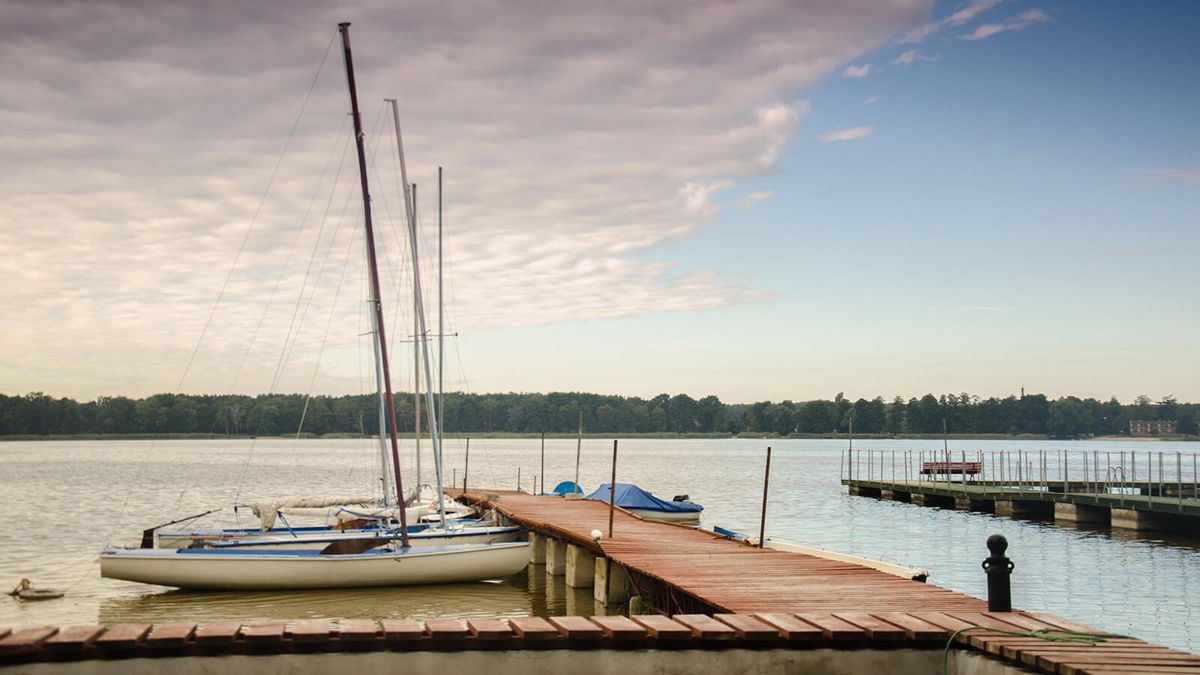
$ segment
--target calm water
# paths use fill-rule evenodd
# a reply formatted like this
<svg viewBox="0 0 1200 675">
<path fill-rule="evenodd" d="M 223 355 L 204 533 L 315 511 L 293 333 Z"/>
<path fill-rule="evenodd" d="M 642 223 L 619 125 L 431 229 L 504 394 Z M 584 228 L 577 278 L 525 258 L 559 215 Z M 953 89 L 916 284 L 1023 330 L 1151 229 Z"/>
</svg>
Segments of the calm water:
<svg viewBox="0 0 1200 675">
<path fill-rule="evenodd" d="M 234 500 L 310 494 L 357 495 L 378 492 L 376 447 L 368 441 L 193 441 L 0 443 L 0 585 L 5 592 L 24 575 L 45 587 L 69 586 L 68 598 L 34 604 L 0 596 L 0 626 L 175 619 L 506 615 L 587 610 L 586 597 L 555 592 L 547 602 L 543 575 L 504 582 L 422 588 L 265 594 L 180 592 L 99 578 L 94 555 L 105 543 L 136 543 L 142 528 L 219 506 L 228 507 L 203 522 L 214 525 L 240 522 L 229 506 Z M 1147 538 L 849 496 L 838 482 L 843 441 L 775 440 L 767 533 L 807 544 L 930 570 L 932 583 L 982 597 L 986 583 L 980 567 L 988 534 L 1006 534 L 1015 563 L 1014 604 L 1026 609 L 1051 611 L 1110 630 L 1200 652 L 1200 542 L 1186 538 Z M 706 506 L 705 523 L 757 533 L 766 440 L 637 440 L 621 443 L 617 480 L 637 483 L 665 498 L 684 492 Z M 518 466 L 527 490 L 540 469 L 537 440 L 474 440 L 471 445 L 470 484 L 516 488 Z M 1079 443 L 964 441 L 951 444 L 951 450 L 1069 449 L 1200 451 L 1199 443 Z M 584 441 L 581 481 L 588 490 L 609 478 L 612 441 Z M 547 440 L 546 467 L 549 485 L 574 475 L 575 441 Z M 936 449 L 929 441 L 871 441 L 861 445 L 884 450 Z M 447 441 L 447 471 L 462 476 L 463 442 Z"/>
</svg>

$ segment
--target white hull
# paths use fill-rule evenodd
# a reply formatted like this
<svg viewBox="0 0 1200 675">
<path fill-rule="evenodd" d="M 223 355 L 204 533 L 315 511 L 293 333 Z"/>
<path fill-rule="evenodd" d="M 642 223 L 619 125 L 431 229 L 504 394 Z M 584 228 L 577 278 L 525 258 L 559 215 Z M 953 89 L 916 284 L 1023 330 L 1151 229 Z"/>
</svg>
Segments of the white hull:
<svg viewBox="0 0 1200 675">
<path fill-rule="evenodd" d="M 280 535 L 252 537 L 222 541 L 213 547 L 224 549 L 249 549 L 294 550 L 321 549 L 331 543 L 382 538 L 379 532 L 363 532 L 345 535 L 329 534 L 292 537 Z M 515 527 L 481 527 L 440 531 L 431 531 L 409 534 L 408 539 L 411 548 L 443 547 L 448 545 L 504 543 L 519 541 L 521 530 Z M 399 534 L 389 534 L 384 537 L 390 541 L 400 542 Z"/>
<path fill-rule="evenodd" d="M 524 570 L 529 560 L 528 543 L 522 542 L 395 551 L 386 550 L 350 555 L 320 555 L 276 553 L 189 551 L 154 549 L 124 549 L 103 551 L 100 556 L 101 577 L 196 590 L 285 590 L 396 586 L 464 582 L 506 578 Z"/>
<path fill-rule="evenodd" d="M 666 522 L 692 524 L 699 524 L 701 519 L 701 512 L 667 512 L 654 510 L 631 508 L 625 508 L 626 511 L 645 519 Z"/>
</svg>

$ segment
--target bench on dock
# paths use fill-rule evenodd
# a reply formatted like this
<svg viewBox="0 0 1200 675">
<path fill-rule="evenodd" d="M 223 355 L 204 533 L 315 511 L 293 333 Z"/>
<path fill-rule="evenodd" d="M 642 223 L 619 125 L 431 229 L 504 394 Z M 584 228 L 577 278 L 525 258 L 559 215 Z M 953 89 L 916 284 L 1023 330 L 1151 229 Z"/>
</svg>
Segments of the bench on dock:
<svg viewBox="0 0 1200 675">
<path fill-rule="evenodd" d="M 928 461 L 922 463 L 921 470 L 921 474 L 926 475 L 935 475 L 939 474 L 950 475 L 956 474 L 968 476 L 974 476 L 979 475 L 982 471 L 982 462 L 944 461 Z"/>
</svg>

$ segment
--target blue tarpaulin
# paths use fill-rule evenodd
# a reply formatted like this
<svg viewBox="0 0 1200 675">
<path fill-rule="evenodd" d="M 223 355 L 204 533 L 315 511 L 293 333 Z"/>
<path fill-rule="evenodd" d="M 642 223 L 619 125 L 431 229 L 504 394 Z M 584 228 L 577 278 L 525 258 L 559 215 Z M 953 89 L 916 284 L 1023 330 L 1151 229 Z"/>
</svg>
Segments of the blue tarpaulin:
<svg viewBox="0 0 1200 675">
<path fill-rule="evenodd" d="M 632 509 L 640 509 L 667 512 L 699 512 L 703 510 L 702 506 L 689 501 L 678 502 L 662 500 L 633 484 L 616 483 L 615 504 L 623 508 Z M 609 484 L 601 484 L 597 490 L 584 499 L 608 502 L 610 498 L 610 489 Z"/>
<path fill-rule="evenodd" d="M 571 493 L 583 494 L 582 488 L 572 481 L 562 481 L 554 487 L 552 493 L 554 494 L 563 495 Z"/>
</svg>

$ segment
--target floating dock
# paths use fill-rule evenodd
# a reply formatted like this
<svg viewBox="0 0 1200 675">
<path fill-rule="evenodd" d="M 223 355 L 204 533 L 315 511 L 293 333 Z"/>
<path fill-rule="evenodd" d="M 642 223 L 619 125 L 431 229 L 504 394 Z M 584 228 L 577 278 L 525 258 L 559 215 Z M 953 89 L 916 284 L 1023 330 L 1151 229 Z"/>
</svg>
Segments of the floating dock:
<svg viewBox="0 0 1200 675">
<path fill-rule="evenodd" d="M 1132 673 L 1200 673 L 1200 656 L 1112 634 L 1045 613 L 987 611 L 985 601 L 851 561 L 789 551 L 757 548 L 704 531 L 643 519 L 600 502 L 482 489 L 450 494 L 529 529 L 531 579 L 564 576 L 569 587 L 591 589 L 598 611 L 594 616 L 441 618 L 420 621 L 402 618 L 192 623 L 128 623 L 106 626 L 0 628 L 0 671 L 49 675 L 84 672 L 100 675 L 168 669 L 181 674 L 287 672 L 302 675 L 351 670 L 362 675 L 397 671 L 474 670 L 500 675 L 530 675 L 582 671 L 622 675 L 629 672 L 858 673 L 997 675 L 1036 672 L 1070 675 L 1128 675 Z"/>
</svg>

